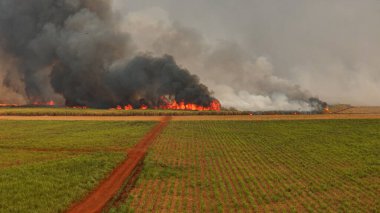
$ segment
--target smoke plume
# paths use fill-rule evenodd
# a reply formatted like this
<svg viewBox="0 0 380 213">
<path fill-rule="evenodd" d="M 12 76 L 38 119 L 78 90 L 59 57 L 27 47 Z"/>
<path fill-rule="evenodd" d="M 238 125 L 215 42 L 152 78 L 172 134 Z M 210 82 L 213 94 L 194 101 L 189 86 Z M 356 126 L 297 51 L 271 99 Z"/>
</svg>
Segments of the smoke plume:
<svg viewBox="0 0 380 213">
<path fill-rule="evenodd" d="M 133 6 L 133 2 L 101 0 L 0 0 L 0 103 L 28 104 L 36 102 L 47 102 L 51 100 L 70 106 L 86 106 L 100 108 L 106 108 L 130 104 L 136 107 L 143 105 L 154 107 L 160 105 L 162 95 L 178 102 L 192 103 L 205 106 L 210 104 L 216 96 L 225 107 L 232 107 L 242 110 L 299 110 L 303 111 L 318 110 L 324 105 L 310 93 L 277 73 L 277 67 L 273 65 L 271 57 L 255 54 L 243 47 L 246 45 L 232 39 L 209 39 L 194 29 L 173 21 L 167 12 L 158 7 L 128 12 L 129 5 Z M 205 85 L 200 83 L 200 77 L 206 85 L 212 87 L 212 92 Z"/>
<path fill-rule="evenodd" d="M 105 108 L 125 104 L 157 106 L 160 96 L 168 96 L 179 101 L 189 102 L 201 105 L 208 105 L 213 99 L 207 87 L 200 83 L 198 77 L 177 65 L 173 57 L 166 55 L 153 57 L 148 54 L 137 53 L 128 33 L 120 30 L 121 22 L 120 16 L 112 11 L 112 2 L 107 0 L 0 0 L 0 102 L 15 103 L 21 103 L 44 102 L 52 99 L 59 100 L 70 106 L 83 105 L 91 107 Z"/>
<path fill-rule="evenodd" d="M 293 0 L 280 1 L 276 0 L 201 0 L 183 1 L 161 0 L 145 0 L 133 1 L 115 0 L 116 8 L 122 8 L 129 22 L 140 28 L 131 29 L 143 39 L 165 33 L 176 44 L 189 49 L 189 53 L 195 51 L 204 53 L 196 56 L 206 60 L 209 54 L 204 54 L 217 48 L 218 56 L 224 55 L 223 64 L 230 65 L 237 64 L 236 68 L 228 67 L 217 72 L 216 76 L 208 77 L 209 70 L 195 69 L 190 55 L 174 46 L 166 46 L 157 42 L 154 46 L 159 50 L 170 49 L 177 61 L 199 75 L 214 91 L 224 104 L 226 95 L 230 101 L 234 97 L 245 107 L 250 106 L 255 109 L 290 104 L 282 100 L 292 99 L 283 88 L 285 80 L 287 85 L 297 85 L 308 96 L 317 96 L 330 103 L 345 103 L 355 105 L 380 105 L 380 61 L 378 57 L 380 53 L 380 0 L 339 0 L 317 1 Z M 273 77 L 263 79 L 261 88 L 257 88 L 256 79 L 263 75 Z M 251 87 L 239 88 L 241 81 L 252 81 Z M 261 64 L 264 58 L 269 67 L 254 66 L 252 70 L 249 64 L 254 65 Z M 235 53 L 228 58 L 229 51 L 236 52 L 238 50 L 242 53 L 238 58 Z M 149 34 L 153 29 L 164 30 L 159 33 Z M 213 81 L 218 84 L 220 89 L 216 89 L 209 81 Z M 281 87 L 276 87 L 276 81 L 281 79 Z M 198 40 L 190 44 L 186 41 Z M 242 64 L 246 72 L 241 71 Z M 252 97 L 249 102 L 246 97 Z M 138 33 L 137 29 L 145 34 Z M 161 40 L 166 42 L 169 38 Z M 261 103 L 256 99 L 263 100 Z"/>
<path fill-rule="evenodd" d="M 172 21 L 167 13 L 163 9 L 156 7 L 128 13 L 124 18 L 123 25 L 123 30 L 129 33 L 131 37 L 135 42 L 137 50 L 144 52 L 148 51 L 157 56 L 167 53 L 174 56 L 179 64 L 189 68 L 193 72 L 200 76 L 213 91 L 215 95 L 221 102 L 223 106 L 227 108 L 232 107 L 237 109 L 250 111 L 255 110 L 265 111 L 272 110 L 291 110 L 308 111 L 319 110 L 324 107 L 324 103 L 315 104 L 317 99 L 309 92 L 303 89 L 299 86 L 285 79 L 278 76 L 274 73 L 274 67 L 267 57 L 253 55 L 246 51 L 236 42 L 224 40 L 214 41 L 209 41 L 194 29 L 189 28 Z"/>
</svg>

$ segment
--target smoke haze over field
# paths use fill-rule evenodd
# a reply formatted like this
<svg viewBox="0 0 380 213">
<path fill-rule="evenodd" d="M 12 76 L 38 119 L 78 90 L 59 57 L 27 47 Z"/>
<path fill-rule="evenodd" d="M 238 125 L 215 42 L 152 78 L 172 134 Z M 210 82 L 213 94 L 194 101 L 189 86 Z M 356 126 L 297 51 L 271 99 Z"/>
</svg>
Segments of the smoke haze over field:
<svg viewBox="0 0 380 213">
<path fill-rule="evenodd" d="M 213 81 L 218 87 L 209 85 L 224 102 L 240 97 L 241 105 L 262 108 L 256 105 L 275 107 L 288 103 L 280 100 L 291 99 L 288 92 L 295 94 L 301 91 L 307 96 L 312 95 L 332 103 L 347 103 L 357 105 L 380 105 L 380 38 L 380 0 L 342 0 L 320 1 L 288 0 L 284 1 L 272 0 L 238 0 L 234 1 L 222 0 L 205 0 L 184 1 L 162 0 L 151 1 L 145 0 L 127 2 L 120 0 L 116 2 L 118 9 L 125 11 L 128 20 L 140 28 L 136 35 L 141 39 L 149 39 L 151 29 L 161 30 L 163 35 L 172 36 L 171 42 L 190 50 L 184 51 L 174 45 L 168 46 L 162 44 L 169 41 L 167 38 L 152 44 L 157 52 L 170 52 L 178 62 L 197 74 L 206 82 Z M 199 58 L 208 62 L 199 62 Z M 145 44 L 146 49 L 153 49 Z M 205 65 L 209 69 L 202 69 Z"/>
<path fill-rule="evenodd" d="M 380 22 L 380 2 L 373 0 L 336 0 L 325 2 L 294 0 L 281 1 L 241 0 L 232 1 L 222 0 L 195 1 L 151 0 L 128 1 L 124 0 L 0 0 L 0 102 L 26 104 L 35 101 L 53 100 L 70 105 L 82 105 L 104 108 L 127 104 L 156 106 L 161 96 L 166 95 L 173 96 L 177 99 L 207 106 L 215 95 L 225 107 L 234 107 L 241 110 L 315 110 L 311 97 L 317 97 L 332 103 L 340 102 L 361 105 L 380 105 L 380 63 L 377 58 L 380 54 Z"/>
</svg>

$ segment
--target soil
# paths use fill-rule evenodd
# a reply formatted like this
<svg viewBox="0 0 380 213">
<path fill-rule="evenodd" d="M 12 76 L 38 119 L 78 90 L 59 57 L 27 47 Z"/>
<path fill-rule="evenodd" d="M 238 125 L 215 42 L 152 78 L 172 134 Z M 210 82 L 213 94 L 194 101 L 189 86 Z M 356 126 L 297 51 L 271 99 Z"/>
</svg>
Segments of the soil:
<svg viewBox="0 0 380 213">
<path fill-rule="evenodd" d="M 74 204 L 68 211 L 70 213 L 97 212 L 101 212 L 102 210 L 107 204 L 119 191 L 122 187 L 125 182 L 133 173 L 136 168 L 141 163 L 145 156 L 149 147 L 154 141 L 154 139 L 158 136 L 168 123 L 171 117 L 163 117 L 160 123 L 155 126 L 142 140 L 129 151 L 127 159 L 113 171 L 109 177 L 103 181 L 102 181 L 100 185 L 83 200 L 78 203 Z"/>
<path fill-rule="evenodd" d="M 345 114 L 380 114 L 380 107 L 369 107 L 362 106 L 358 107 L 351 107 L 334 113 Z"/>
</svg>

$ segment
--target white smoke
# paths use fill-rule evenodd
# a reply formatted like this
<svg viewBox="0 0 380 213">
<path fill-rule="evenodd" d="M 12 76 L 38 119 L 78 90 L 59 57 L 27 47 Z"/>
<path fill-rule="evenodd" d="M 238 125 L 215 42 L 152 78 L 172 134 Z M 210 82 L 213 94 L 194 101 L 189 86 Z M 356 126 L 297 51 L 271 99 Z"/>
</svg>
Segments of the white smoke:
<svg viewBox="0 0 380 213">
<path fill-rule="evenodd" d="M 132 1 L 116 0 L 117 6 L 123 13 L 134 12 L 136 16 L 142 17 L 141 13 L 162 20 L 161 24 L 166 25 L 165 19 L 171 20 L 177 28 L 180 25 L 195 29 L 201 36 L 204 42 L 213 46 L 221 40 L 230 42 L 235 41 L 251 58 L 243 61 L 255 61 L 260 57 L 265 56 L 274 66 L 273 75 L 292 83 L 297 84 L 330 103 L 344 103 L 356 105 L 380 105 L 380 60 L 378 60 L 380 53 L 380 0 L 339 0 L 317 1 L 293 0 L 280 1 L 276 0 L 229 0 L 207 1 L 201 0 L 183 1 L 161 0 L 146 0 Z M 243 88 L 256 95 L 263 95 L 249 89 Z M 240 90 L 234 85 L 224 82 L 236 90 Z M 153 7 L 159 8 L 164 12 L 157 12 L 159 9 L 148 9 Z M 235 76 L 231 74 L 226 74 L 227 78 Z"/>
<path fill-rule="evenodd" d="M 158 56 L 164 54 L 169 54 L 174 56 L 177 62 L 188 69 L 192 72 L 200 76 L 201 80 L 213 90 L 215 97 L 219 99 L 224 107 L 233 107 L 240 110 L 295 110 L 308 111 L 312 109 L 308 102 L 310 94 L 299 87 L 286 80 L 275 75 L 273 66 L 267 57 L 261 56 L 251 57 L 236 43 L 228 41 L 218 40 L 220 41 L 209 40 L 194 30 L 185 27 L 171 21 L 166 11 L 158 7 L 154 7 L 143 10 L 128 13 L 125 17 L 124 24 L 124 30 L 130 34 L 138 50 L 142 52 L 149 52 Z"/>
</svg>

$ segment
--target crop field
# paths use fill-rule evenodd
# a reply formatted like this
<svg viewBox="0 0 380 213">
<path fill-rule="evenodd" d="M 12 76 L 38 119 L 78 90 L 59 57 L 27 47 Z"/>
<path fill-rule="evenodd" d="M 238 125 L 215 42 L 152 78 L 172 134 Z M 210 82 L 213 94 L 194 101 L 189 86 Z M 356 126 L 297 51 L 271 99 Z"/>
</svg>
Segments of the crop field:
<svg viewBox="0 0 380 213">
<path fill-rule="evenodd" d="M 244 120 L 205 120 L 206 116 L 198 120 L 174 119 L 162 126 L 163 132 L 154 139 L 142 164 L 136 167 L 135 173 L 117 188 L 118 192 L 103 208 L 104 212 L 318 212 L 380 212 L 380 119 L 334 120 Z M 133 150 L 141 153 L 143 148 L 135 148 L 135 144 L 157 127 L 157 122 L 147 121 L 0 121 L 0 193 L 0 212 L 65 212 L 75 204 L 80 203 L 100 185 L 104 185 L 105 179 L 122 165 L 126 158 L 133 158 Z"/>
<path fill-rule="evenodd" d="M 120 197 L 113 202 L 109 210 L 111 212 L 249 212 L 255 211 L 286 212 L 378 212 L 380 208 L 380 120 L 312 120 L 305 121 L 172 121 L 152 146 L 146 159 L 141 173 L 134 187 L 120 193 Z"/>
<path fill-rule="evenodd" d="M 338 113 L 343 114 L 380 114 L 380 107 L 351 107 L 344 110 L 338 112 Z"/>
<path fill-rule="evenodd" d="M 83 198 L 90 191 L 95 187 L 122 161 L 126 158 L 126 150 L 132 146 L 154 126 L 155 122 L 117 122 L 67 121 L 0 121 L 0 212 L 62 212 L 69 208 L 72 203 Z"/>
<path fill-rule="evenodd" d="M 352 106 L 351 105 L 343 104 L 338 104 L 336 105 L 332 105 L 328 106 L 330 114 L 331 113 L 338 113 L 345 110 L 352 108 Z"/>
<path fill-rule="evenodd" d="M 178 110 L 149 110 L 151 109 L 143 110 L 127 110 L 105 109 L 88 109 L 66 108 L 42 107 L 0 107 L 0 116 L 8 116 L 12 115 L 23 116 L 152 116 L 175 115 L 234 115 L 249 114 L 245 112 L 231 111 L 200 111 Z"/>
</svg>

